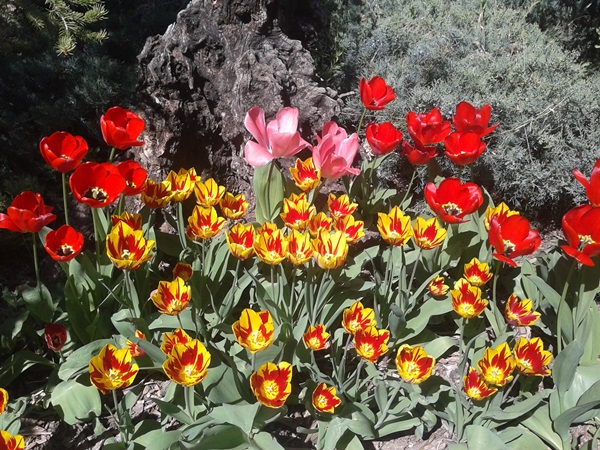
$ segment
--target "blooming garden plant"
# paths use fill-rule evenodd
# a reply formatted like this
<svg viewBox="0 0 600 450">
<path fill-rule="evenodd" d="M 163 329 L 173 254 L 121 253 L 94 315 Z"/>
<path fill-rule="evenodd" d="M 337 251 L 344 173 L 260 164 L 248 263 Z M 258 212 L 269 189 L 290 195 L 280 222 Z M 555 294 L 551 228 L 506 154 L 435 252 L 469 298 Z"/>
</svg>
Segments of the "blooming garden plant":
<svg viewBox="0 0 600 450">
<path fill-rule="evenodd" d="M 403 433 L 425 437 L 440 426 L 450 430 L 454 448 L 570 448 L 576 445 L 568 431 L 572 424 L 589 424 L 593 436 L 586 448 L 595 448 L 600 432 L 597 420 L 600 409 L 600 315 L 595 301 L 600 289 L 597 257 L 600 253 L 600 158 L 590 176 L 573 171 L 591 201 L 565 213 L 561 243 L 551 242 L 540 251 L 541 237 L 524 216 L 503 203 L 496 205 L 474 179 L 463 179 L 462 167 L 475 164 L 498 124 L 490 125 L 492 108 L 461 102 L 450 119 L 437 110 L 407 113 L 405 123 L 368 123 L 363 133 L 373 152 L 356 165 L 364 119 L 372 120 L 396 95 L 383 79 L 360 80 L 360 96 L 366 108 L 355 133 L 329 121 L 312 143 L 299 136 L 297 109 L 284 107 L 269 123 L 258 105 L 249 110 L 244 124 L 253 138 L 245 144 L 244 157 L 255 169 L 256 205 L 249 205 L 243 193 L 229 192 L 200 168 L 176 168 L 163 180 L 150 180 L 144 168 L 115 151 L 138 147 L 145 123 L 133 111 L 111 107 L 100 120 L 103 137 L 111 150 L 104 162 L 84 161 L 88 148 L 83 138 L 58 131 L 40 142 L 42 157 L 63 176 L 64 225 L 38 193 L 24 191 L 0 217 L 0 229 L 31 235 L 37 279 L 35 286 L 21 292 L 29 325 L 37 329 L 43 347 L 20 350 L 0 367 L 0 448 L 25 448 L 20 423 L 31 407 L 53 409 L 67 425 L 90 420 L 108 448 L 190 449 L 195 448 L 278 449 L 277 424 L 285 417 L 297 420 L 294 433 L 320 449 L 363 448 L 362 441 L 385 439 Z M 416 206 L 411 182 L 403 191 L 380 188 L 376 168 L 396 150 L 415 169 L 444 154 L 457 166 L 456 174 L 427 182 L 423 194 L 428 210 Z M 34 364 L 51 369 L 40 400 L 11 397 L 11 382 Z M 55 296 L 41 283 L 38 248 L 44 248 L 66 273 L 64 291 Z M 165 395 L 151 398 L 161 419 L 132 417 L 132 405 L 143 395 L 148 379 L 167 383 Z M 94 237 L 87 242 L 68 217 L 68 196 L 87 207 L 94 226 Z M 280 169 L 279 158 L 295 158 L 288 173 Z M 105 414 L 112 415 L 117 428 L 105 433 Z M 159 227 L 161 219 L 172 228 L 169 234 Z M 185 216 L 184 201 L 194 208 Z"/>
</svg>

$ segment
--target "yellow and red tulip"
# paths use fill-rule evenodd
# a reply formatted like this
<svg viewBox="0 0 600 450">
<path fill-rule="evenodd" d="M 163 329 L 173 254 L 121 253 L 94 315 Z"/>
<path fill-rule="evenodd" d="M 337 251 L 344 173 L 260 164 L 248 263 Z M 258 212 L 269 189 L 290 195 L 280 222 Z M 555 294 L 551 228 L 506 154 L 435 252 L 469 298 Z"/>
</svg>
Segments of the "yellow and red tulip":
<svg viewBox="0 0 600 450">
<path fill-rule="evenodd" d="M 428 284 L 428 289 L 431 294 L 435 297 L 440 297 L 445 296 L 449 289 L 449 286 L 445 284 L 445 278 L 438 275 Z"/>
<path fill-rule="evenodd" d="M 251 309 L 247 308 L 243 310 L 239 320 L 235 322 L 232 326 L 233 333 L 240 345 L 246 348 L 252 353 L 264 350 L 272 344 L 274 335 L 274 325 L 271 315 L 268 310 L 256 312 Z"/>
<path fill-rule="evenodd" d="M 89 363 L 90 380 L 104 395 L 111 391 L 117 389 L 125 388 L 131 385 L 135 378 L 139 370 L 138 365 L 132 361 L 132 356 L 130 352 L 127 348 L 117 349 L 113 344 L 107 344 L 102 349 L 99 354 L 93 357 Z"/>
<path fill-rule="evenodd" d="M 186 228 L 186 236 L 192 241 L 200 241 L 212 238 L 221 231 L 225 223 L 225 219 L 221 217 L 218 217 L 215 207 L 205 207 L 197 205 L 188 219 L 188 225 Z"/>
<path fill-rule="evenodd" d="M 5 430 L 0 430 L 0 449 L 7 450 L 23 450 L 25 445 L 24 438 L 20 435 L 13 435 Z"/>
<path fill-rule="evenodd" d="M 413 347 L 407 344 L 405 344 L 399 347 L 395 360 L 398 372 L 400 376 L 405 382 L 413 384 L 419 384 L 428 379 L 431 375 L 436 362 L 435 358 L 427 354 L 421 345 Z"/>
<path fill-rule="evenodd" d="M 447 230 L 441 227 L 438 220 L 434 217 L 429 219 L 425 219 L 421 217 L 417 217 L 413 226 L 413 230 L 414 234 L 413 238 L 416 245 L 420 248 L 426 250 L 432 249 L 437 247 L 443 243 L 447 234 Z"/>
<path fill-rule="evenodd" d="M 318 265 L 323 269 L 334 269 L 339 267 L 344 264 L 348 253 L 348 245 L 346 239 L 345 234 L 340 231 L 336 231 L 332 233 L 321 231 L 317 238 L 312 241 L 312 245 L 314 251 L 313 255 Z"/>
<path fill-rule="evenodd" d="M 173 196 L 173 193 L 171 189 L 171 183 L 165 180 L 159 183 L 155 182 L 154 180 L 148 179 L 144 189 L 141 193 L 141 201 L 148 207 L 153 209 L 162 208 L 170 202 Z"/>
<path fill-rule="evenodd" d="M 488 206 L 486 210 L 485 215 L 483 219 L 485 228 L 489 233 L 491 220 L 495 217 L 502 222 L 507 218 L 513 215 L 519 215 L 518 211 L 511 210 L 504 202 L 502 202 L 495 207 Z"/>
<path fill-rule="evenodd" d="M 304 192 L 308 192 L 316 188 L 320 182 L 320 170 L 316 169 L 313 162 L 312 157 L 311 157 L 304 161 L 297 159 L 295 165 L 289 169 L 293 180 L 297 187 Z"/>
<path fill-rule="evenodd" d="M 326 332 L 324 324 L 319 324 L 315 326 L 310 325 L 305 333 L 304 333 L 302 338 L 304 343 L 307 348 L 316 351 L 325 349 L 327 346 L 327 342 L 330 336 L 330 334 Z"/>
<path fill-rule="evenodd" d="M 356 209 L 358 205 L 355 203 L 351 203 L 347 194 L 344 194 L 337 198 L 333 193 L 330 193 L 328 199 L 328 209 L 331 216 L 334 220 L 337 220 L 348 215 L 353 214 Z"/>
<path fill-rule="evenodd" d="M 106 240 L 107 254 L 110 259 L 116 267 L 122 270 L 136 270 L 145 262 L 149 260 L 153 255 L 151 252 L 155 244 L 155 240 L 145 240 L 143 231 L 133 229 L 124 222 L 120 222 L 113 227 Z"/>
<path fill-rule="evenodd" d="M 463 376 L 463 392 L 470 398 L 477 401 L 483 400 L 497 392 L 497 388 L 489 385 L 480 375 L 474 367 L 470 367 L 467 375 Z"/>
<path fill-rule="evenodd" d="M 552 373 L 547 367 L 550 363 L 552 359 L 552 354 L 548 351 L 544 350 L 543 344 L 540 338 L 536 337 L 529 340 L 525 338 L 518 338 L 513 349 L 513 356 L 516 363 L 516 370 L 521 373 L 527 376 L 548 376 Z"/>
<path fill-rule="evenodd" d="M 134 230 L 142 230 L 142 218 L 141 214 L 132 214 L 126 211 L 119 215 L 111 215 L 111 219 L 112 227 L 115 227 L 119 222 L 123 222 L 130 226 Z"/>
<path fill-rule="evenodd" d="M 193 274 L 193 270 L 191 265 L 182 262 L 178 262 L 174 268 L 172 272 L 173 276 L 173 279 L 180 278 L 187 282 L 192 278 Z"/>
<path fill-rule="evenodd" d="M 354 335 L 354 345 L 358 355 L 362 358 L 372 363 L 375 363 L 379 357 L 386 353 L 388 350 L 387 344 L 389 340 L 390 334 L 389 330 L 383 329 L 378 329 L 373 326 L 362 329 L 358 329 Z"/>
<path fill-rule="evenodd" d="M 193 340 L 182 328 L 176 328 L 173 333 L 163 333 L 163 341 L 160 348 L 164 353 L 168 355 L 176 344 L 185 344 Z"/>
<path fill-rule="evenodd" d="M 185 343 L 178 343 L 173 346 L 162 366 L 166 374 L 172 381 L 185 386 L 192 386 L 198 384 L 206 377 L 208 368 L 212 357 L 205 347 L 199 340 L 194 339 Z"/>
<path fill-rule="evenodd" d="M 311 217 L 308 224 L 308 229 L 312 237 L 317 237 L 320 233 L 322 231 L 330 232 L 332 227 L 333 219 L 329 217 L 328 218 L 324 212 L 320 212 Z"/>
<path fill-rule="evenodd" d="M 291 391 L 292 368 L 290 364 L 286 362 L 282 362 L 277 365 L 268 361 L 250 376 L 250 382 L 251 388 L 259 403 L 270 408 L 278 408 L 283 406 Z"/>
<path fill-rule="evenodd" d="M 287 259 L 295 265 L 301 265 L 305 264 L 311 260 L 313 256 L 313 249 L 311 243 L 311 238 L 309 233 L 302 233 L 296 230 L 292 230 L 292 231 L 287 238 L 288 242 L 287 251 Z"/>
<path fill-rule="evenodd" d="M 180 202 L 185 200 L 190 197 L 194 189 L 195 183 L 193 182 L 189 172 L 185 169 L 181 168 L 177 173 L 170 171 L 166 179 L 170 184 L 170 190 L 172 194 L 171 202 Z"/>
<path fill-rule="evenodd" d="M 335 230 L 343 232 L 346 238 L 347 244 L 352 244 L 357 242 L 361 238 L 365 235 L 364 230 L 364 222 L 355 220 L 352 215 L 349 215 L 334 221 L 334 228 Z"/>
<path fill-rule="evenodd" d="M 6 411 L 8 404 L 9 400 L 9 396 L 7 391 L 5 389 L 1 388 L 0 389 L 0 414 L 4 413 Z"/>
<path fill-rule="evenodd" d="M 484 380 L 489 384 L 501 387 L 505 385 L 513 379 L 513 373 L 516 363 L 512 356 L 508 344 L 505 342 L 495 348 L 487 347 L 482 358 L 478 361 L 477 366 Z"/>
<path fill-rule="evenodd" d="M 349 334 L 354 335 L 357 331 L 376 326 L 376 322 L 374 316 L 374 310 L 371 308 L 365 308 L 359 300 L 352 305 L 344 310 L 343 315 L 342 326 Z"/>
<path fill-rule="evenodd" d="M 191 287 L 186 285 L 185 281 L 181 278 L 177 277 L 172 281 L 160 281 L 158 288 L 151 296 L 151 300 L 161 313 L 169 315 L 177 315 L 187 307 L 191 298 Z"/>
<path fill-rule="evenodd" d="M 516 294 L 512 293 L 506 304 L 505 311 L 505 316 L 507 323 L 513 326 L 530 326 L 534 324 L 541 315 L 539 312 L 533 311 L 532 300 L 528 299 L 519 300 Z"/>
<path fill-rule="evenodd" d="M 131 354 L 133 358 L 138 358 L 145 355 L 145 352 L 136 344 L 129 340 L 126 340 L 126 345 Z M 144 334 L 139 330 L 135 329 L 135 335 L 137 338 L 145 340 L 146 338 Z"/>
<path fill-rule="evenodd" d="M 270 265 L 276 265 L 282 262 L 286 258 L 287 254 L 288 241 L 281 230 L 277 229 L 273 230 L 267 227 L 267 231 L 261 233 L 257 232 L 254 245 L 254 250 L 257 256 L 264 262 Z M 267 224 L 265 223 L 263 227 Z"/>
<path fill-rule="evenodd" d="M 205 207 L 209 207 L 214 206 L 219 203 L 226 193 L 226 188 L 217 184 L 213 177 L 204 182 L 200 181 L 196 182 L 193 189 L 198 203 Z"/>
<path fill-rule="evenodd" d="M 299 195 L 293 194 L 288 198 L 284 199 L 283 207 L 283 211 L 280 215 L 286 226 L 292 229 L 302 231 L 306 228 L 311 217 L 315 214 L 316 208 L 308 202 L 305 193 Z"/>
<path fill-rule="evenodd" d="M 473 258 L 470 262 L 464 265 L 464 277 L 471 285 L 479 287 L 485 285 L 493 276 L 490 272 L 488 263 L 481 263 L 477 258 Z"/>
<path fill-rule="evenodd" d="M 312 404 L 315 409 L 320 412 L 334 413 L 335 408 L 341 404 L 341 399 L 335 395 L 337 392 L 335 387 L 331 386 L 332 387 L 327 386 L 324 382 L 321 382 L 316 388 L 313 392 L 312 397 Z"/>
<path fill-rule="evenodd" d="M 377 227 L 383 239 L 390 245 L 399 246 L 405 245 L 413 235 L 413 230 L 411 226 L 411 220 L 409 216 L 403 214 L 403 213 L 398 206 L 394 206 L 388 214 L 379 212 L 378 217 Z"/>
<path fill-rule="evenodd" d="M 243 193 L 235 195 L 228 192 L 223 196 L 219 203 L 221 211 L 224 217 L 230 220 L 235 220 L 239 219 L 245 215 L 247 211 L 249 205 Z"/>
<path fill-rule="evenodd" d="M 245 225 L 241 223 L 237 223 L 226 232 L 226 240 L 231 253 L 236 258 L 244 260 L 249 258 L 254 253 L 255 231 L 254 226 L 250 224 Z"/>
<path fill-rule="evenodd" d="M 480 288 L 471 285 L 466 279 L 462 278 L 455 283 L 454 289 L 450 291 L 452 299 L 452 307 L 455 312 L 461 316 L 467 319 L 478 317 L 484 310 L 488 303 L 487 299 L 482 299 L 482 293 Z"/>
</svg>

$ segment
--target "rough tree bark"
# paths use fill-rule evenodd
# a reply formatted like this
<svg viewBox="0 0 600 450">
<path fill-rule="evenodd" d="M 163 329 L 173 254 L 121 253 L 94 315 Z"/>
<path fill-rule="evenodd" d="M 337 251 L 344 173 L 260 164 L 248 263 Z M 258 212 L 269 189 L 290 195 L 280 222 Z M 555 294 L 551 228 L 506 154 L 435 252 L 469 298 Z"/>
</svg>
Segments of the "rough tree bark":
<svg viewBox="0 0 600 450">
<path fill-rule="evenodd" d="M 299 108 L 301 131 L 306 139 L 340 111 L 340 103 L 335 92 L 319 85 L 312 57 L 299 40 L 292 39 L 288 36 L 314 38 L 315 28 L 326 24 L 327 16 L 314 0 L 193 0 L 163 35 L 149 39 L 139 57 L 141 72 L 138 104 L 147 123 L 144 139 L 146 144 L 138 155 L 153 177 L 162 178 L 170 168 L 191 167 L 213 177 L 233 191 L 248 193 L 253 171 L 243 158 L 243 146 L 250 136 L 243 126 L 245 114 L 253 105 L 264 108 L 268 121 L 283 106 L 293 106 Z"/>
</svg>

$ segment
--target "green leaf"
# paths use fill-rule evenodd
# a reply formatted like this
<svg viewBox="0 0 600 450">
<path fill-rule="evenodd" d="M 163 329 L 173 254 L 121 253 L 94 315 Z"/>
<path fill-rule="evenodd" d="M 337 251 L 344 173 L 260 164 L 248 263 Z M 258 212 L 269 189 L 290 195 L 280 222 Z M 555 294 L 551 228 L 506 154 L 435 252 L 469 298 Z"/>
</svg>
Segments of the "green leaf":
<svg viewBox="0 0 600 450">
<path fill-rule="evenodd" d="M 454 346 L 456 346 L 456 341 L 451 337 L 447 336 L 443 336 L 435 339 L 424 344 L 423 347 L 427 354 L 434 357 L 434 358 L 438 359 Z"/>
<path fill-rule="evenodd" d="M 542 294 L 544 298 L 548 301 L 555 311 L 557 312 L 560 301 L 561 295 L 557 292 L 541 278 L 537 276 L 531 275 L 526 277 L 535 284 L 538 288 Z"/>
<path fill-rule="evenodd" d="M 251 443 L 251 450 L 285 450 L 275 439 L 272 435 L 266 432 L 260 432 L 253 436 Z"/>
<path fill-rule="evenodd" d="M 548 445 L 557 450 L 563 450 L 563 443 L 561 437 L 554 431 L 552 421 L 549 412 L 549 408 L 547 404 L 541 404 L 534 412 L 531 416 L 522 419 L 521 424 L 542 439 Z"/>
<path fill-rule="evenodd" d="M 498 432 L 498 436 L 505 442 L 510 449 L 517 450 L 537 450 L 545 448 L 546 444 L 534 434 L 525 428 L 517 427 L 510 427 L 506 429 Z"/>
<path fill-rule="evenodd" d="M 36 285 L 36 287 L 27 287 L 22 292 L 23 299 L 27 305 L 29 310 L 33 316 L 43 323 L 48 323 L 52 322 L 55 307 L 52 301 L 52 296 L 46 286 L 42 284 L 39 289 Z"/>
<path fill-rule="evenodd" d="M 377 438 L 383 438 L 392 434 L 409 430 L 416 427 L 420 424 L 420 420 L 415 417 L 409 417 L 405 419 L 401 419 L 396 417 L 382 423 L 382 425 L 378 428 L 377 433 Z"/>
<path fill-rule="evenodd" d="M 581 345 L 578 341 L 573 341 L 566 347 L 562 351 L 555 359 L 552 369 L 553 380 L 554 380 L 559 396 L 563 396 L 572 384 L 578 366 L 583 353 L 583 349 Z"/>
<path fill-rule="evenodd" d="M 51 403 L 57 411 L 61 418 L 69 425 L 73 425 L 79 422 L 89 420 L 100 415 L 102 403 L 98 389 L 94 386 L 85 386 L 74 380 L 60 382 L 53 390 L 51 396 Z"/>
<path fill-rule="evenodd" d="M 240 428 L 246 435 L 250 435 L 253 427 L 254 419 L 261 405 L 258 402 L 253 404 L 242 403 L 236 404 L 224 404 L 213 409 L 209 415 L 218 421 L 234 425 Z"/>
<path fill-rule="evenodd" d="M 36 364 L 53 367 L 55 364 L 47 359 L 32 352 L 23 350 L 11 355 L 0 367 L 0 386 L 6 387 L 14 380 L 20 376 L 24 371 Z"/>
<path fill-rule="evenodd" d="M 248 444 L 246 439 L 241 430 L 237 426 L 226 424 L 218 424 L 203 429 L 201 435 L 191 441 L 186 440 L 185 431 L 182 434 L 182 439 L 181 443 L 184 448 L 189 449 L 216 450 L 218 449 L 239 450 L 248 450 Z"/>
<path fill-rule="evenodd" d="M 531 397 L 507 407 L 503 409 L 497 408 L 491 409 L 493 408 L 488 409 L 481 417 L 483 419 L 488 419 L 499 423 L 514 420 L 524 415 L 539 405 L 544 399 L 548 395 L 548 391 L 542 391 Z"/>
<path fill-rule="evenodd" d="M 58 373 L 59 378 L 64 381 L 70 380 L 75 377 L 81 372 L 88 369 L 90 359 L 98 354 L 103 347 L 107 344 L 114 344 L 113 340 L 104 339 L 104 340 L 95 341 L 82 347 L 81 347 L 69 355 L 68 359 L 60 366 Z"/>
<path fill-rule="evenodd" d="M 204 387 L 206 398 L 210 401 L 216 404 L 231 404 L 239 402 L 243 398 L 236 387 L 236 381 L 232 370 L 228 368 L 226 364 L 222 364 L 217 367 L 211 368 L 208 371 L 207 375 L 202 384 Z"/>
<path fill-rule="evenodd" d="M 483 449 L 490 450 L 506 450 L 508 448 L 496 433 L 485 427 L 474 425 L 469 425 L 466 429 L 466 434 L 467 446 L 469 450 L 479 450 Z"/>
<path fill-rule="evenodd" d="M 188 415 L 187 413 L 183 411 L 180 407 L 171 402 L 165 401 L 155 398 L 150 398 L 158 407 L 161 412 L 162 413 L 171 417 L 182 423 L 187 425 L 191 425 L 193 421 Z"/>
<path fill-rule="evenodd" d="M 179 441 L 181 434 L 181 430 L 166 431 L 162 429 L 156 429 L 141 435 L 134 440 L 135 443 L 142 445 L 144 449 L 163 450 L 167 450 L 174 443 Z"/>
<path fill-rule="evenodd" d="M 278 214 L 285 195 L 285 178 L 276 165 L 275 161 L 272 161 L 263 166 L 255 167 L 253 181 L 254 189 L 256 196 L 256 211 L 255 209 L 256 220 L 260 223 L 275 220 Z"/>
</svg>

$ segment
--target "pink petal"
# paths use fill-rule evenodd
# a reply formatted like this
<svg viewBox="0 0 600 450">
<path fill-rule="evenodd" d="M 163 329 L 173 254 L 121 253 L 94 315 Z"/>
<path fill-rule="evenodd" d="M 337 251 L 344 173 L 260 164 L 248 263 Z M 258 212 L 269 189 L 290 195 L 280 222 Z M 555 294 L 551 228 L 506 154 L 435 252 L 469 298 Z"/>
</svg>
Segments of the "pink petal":
<svg viewBox="0 0 600 450">
<path fill-rule="evenodd" d="M 247 162 L 253 167 L 262 166 L 270 162 L 274 158 L 268 149 L 253 141 L 250 141 L 246 143 L 244 150 L 244 155 Z"/>
<path fill-rule="evenodd" d="M 257 106 L 255 106 L 247 112 L 244 123 L 245 127 L 258 142 L 262 147 L 269 148 L 269 143 L 267 133 L 264 110 Z"/>
</svg>

